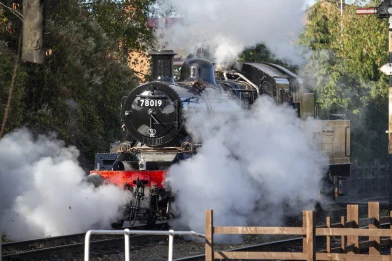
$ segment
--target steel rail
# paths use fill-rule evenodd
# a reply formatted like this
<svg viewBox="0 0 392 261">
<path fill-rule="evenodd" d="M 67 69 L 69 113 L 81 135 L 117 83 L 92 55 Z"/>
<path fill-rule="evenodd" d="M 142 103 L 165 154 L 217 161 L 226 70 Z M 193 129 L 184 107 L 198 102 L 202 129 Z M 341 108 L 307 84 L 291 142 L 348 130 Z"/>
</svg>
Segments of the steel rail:
<svg viewBox="0 0 392 261">
<path fill-rule="evenodd" d="M 2 244 L 3 261 L 8 260 L 15 260 L 15 258 L 31 258 L 36 256 L 41 257 L 66 250 L 69 252 L 83 252 L 84 246 L 85 233 L 75 234 L 51 237 L 29 240 L 11 242 L 7 242 Z M 119 242 L 123 241 L 123 237 L 115 237 L 106 235 L 108 236 L 102 236 L 94 237 L 93 246 L 105 247 L 105 245 L 118 246 Z M 137 229 L 155 228 L 160 229 L 167 226 L 167 222 L 161 222 L 153 226 L 137 225 L 133 227 L 131 231 Z M 142 242 L 144 238 L 139 238 Z"/>
<path fill-rule="evenodd" d="M 31 260 L 35 258 L 45 258 L 50 260 L 50 256 L 56 255 L 78 253 L 82 258 L 84 250 L 84 242 L 78 243 L 58 246 L 38 249 L 36 250 L 26 251 L 3 255 L 3 261 L 23 259 L 26 260 Z M 90 244 L 96 248 L 103 248 L 107 249 L 113 247 L 118 247 L 124 244 L 124 237 L 119 237 L 119 238 L 91 241 Z M 135 236 L 129 237 L 129 243 L 138 243 L 145 242 L 151 240 L 161 240 L 167 237 L 158 236 L 160 237 L 155 236 L 155 237 L 144 235 L 139 235 Z"/>
</svg>

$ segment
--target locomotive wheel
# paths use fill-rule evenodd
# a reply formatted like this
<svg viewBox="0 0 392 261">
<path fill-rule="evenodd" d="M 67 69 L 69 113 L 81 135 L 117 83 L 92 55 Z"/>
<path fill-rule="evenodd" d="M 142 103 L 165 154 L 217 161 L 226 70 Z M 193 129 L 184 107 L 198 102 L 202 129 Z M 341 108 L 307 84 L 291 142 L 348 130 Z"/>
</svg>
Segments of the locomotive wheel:
<svg viewBox="0 0 392 261">
<path fill-rule="evenodd" d="M 95 188 L 96 188 L 102 185 L 104 181 L 101 175 L 100 175 L 96 173 L 92 174 L 91 174 L 87 176 L 86 181 L 89 184 L 93 184 Z"/>
</svg>

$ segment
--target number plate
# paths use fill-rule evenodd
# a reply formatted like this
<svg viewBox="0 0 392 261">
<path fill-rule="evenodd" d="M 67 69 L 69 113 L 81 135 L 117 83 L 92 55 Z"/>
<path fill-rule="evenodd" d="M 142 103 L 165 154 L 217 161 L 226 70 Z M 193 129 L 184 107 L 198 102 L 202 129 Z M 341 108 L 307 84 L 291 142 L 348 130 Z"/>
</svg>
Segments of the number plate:
<svg viewBox="0 0 392 261">
<path fill-rule="evenodd" d="M 138 105 L 141 107 L 164 107 L 165 105 L 165 101 L 160 99 L 142 99 L 138 100 Z"/>
</svg>

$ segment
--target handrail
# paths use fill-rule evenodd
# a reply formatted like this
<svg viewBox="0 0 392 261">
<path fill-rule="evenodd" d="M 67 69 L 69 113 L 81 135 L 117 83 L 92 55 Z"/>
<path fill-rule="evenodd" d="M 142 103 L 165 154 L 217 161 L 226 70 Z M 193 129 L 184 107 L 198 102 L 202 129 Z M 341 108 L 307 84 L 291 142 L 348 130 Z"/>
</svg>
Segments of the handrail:
<svg viewBox="0 0 392 261">
<path fill-rule="evenodd" d="M 122 235 L 123 233 L 125 244 L 125 261 L 130 261 L 130 255 L 129 236 L 130 234 L 141 235 L 168 235 L 169 237 L 168 257 L 168 261 L 173 261 L 173 247 L 174 235 L 187 235 L 194 236 L 202 238 L 205 238 L 205 235 L 192 231 L 176 231 L 172 230 L 166 231 L 142 230 L 133 230 L 125 229 L 123 230 L 89 230 L 86 234 L 85 238 L 85 242 L 84 261 L 89 261 L 90 245 L 90 238 L 92 234 Z"/>
<path fill-rule="evenodd" d="M 259 96 L 259 90 L 258 86 L 251 81 L 243 75 L 237 72 L 229 72 L 229 73 L 240 77 L 241 78 L 253 87 L 256 91 Z M 225 80 L 229 79 L 227 77 L 227 71 L 225 71 L 223 72 L 225 79 Z"/>
</svg>

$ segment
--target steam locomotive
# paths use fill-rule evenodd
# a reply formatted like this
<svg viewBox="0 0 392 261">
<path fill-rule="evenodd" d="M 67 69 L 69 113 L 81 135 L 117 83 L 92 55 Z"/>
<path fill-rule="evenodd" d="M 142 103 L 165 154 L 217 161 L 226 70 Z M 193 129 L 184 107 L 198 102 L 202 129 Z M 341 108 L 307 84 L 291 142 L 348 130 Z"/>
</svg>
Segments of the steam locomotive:
<svg viewBox="0 0 392 261">
<path fill-rule="evenodd" d="M 170 219 L 172 214 L 170 208 L 174 198 L 163 186 L 167 169 L 172 165 L 191 156 L 196 152 L 198 146 L 187 133 L 184 125 L 187 113 L 199 110 L 215 111 L 229 100 L 237 101 L 243 109 L 249 108 L 260 95 L 269 95 L 279 104 L 287 103 L 294 108 L 300 118 L 315 117 L 314 93 L 305 93 L 300 77 L 284 68 L 274 64 L 246 63 L 240 64 L 230 69 L 222 69 L 214 68 L 213 64 L 207 60 L 199 58 L 188 59 L 182 64 L 179 80 L 175 82 L 173 78 L 173 62 L 174 52 L 170 50 L 159 50 L 151 53 L 152 59 L 152 76 L 154 80 L 141 85 L 131 91 L 129 95 L 123 98 L 121 105 L 121 121 L 125 136 L 122 142 L 111 146 L 111 153 L 100 153 L 96 155 L 95 168 L 86 179 L 96 186 L 109 182 L 122 187 L 133 194 L 132 200 L 124 209 L 124 218 L 118 223 L 124 227 L 129 227 L 137 223 L 152 224 L 159 220 Z M 350 122 L 346 120 L 324 121 L 323 129 L 315 130 L 321 137 L 321 147 L 329 156 L 329 167 L 328 178 L 335 187 L 335 193 L 339 192 L 339 182 L 350 174 Z"/>
</svg>

